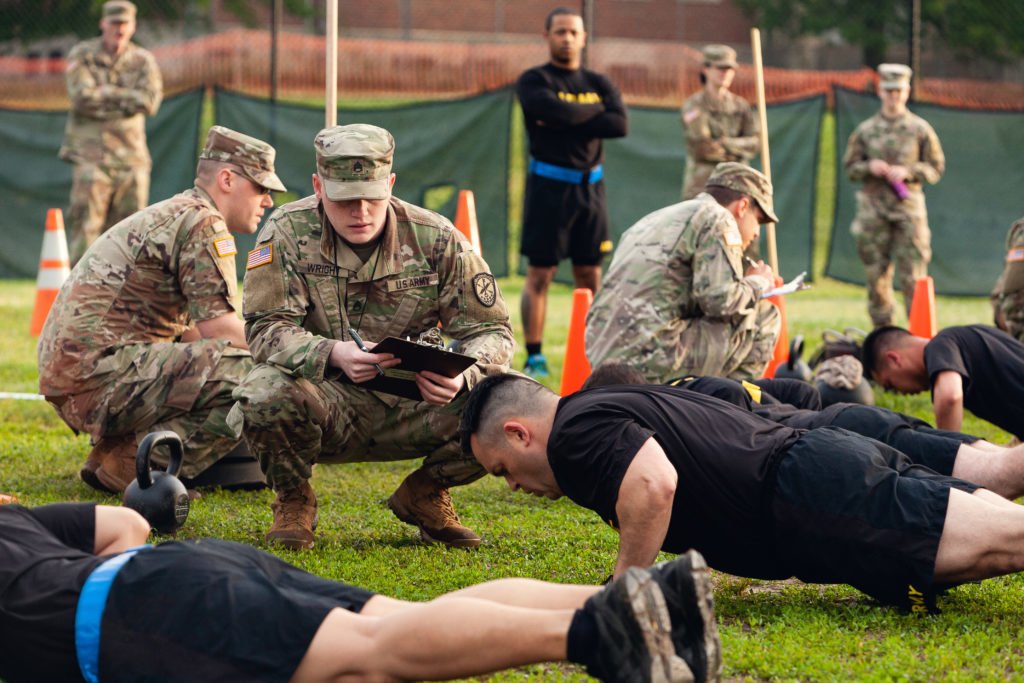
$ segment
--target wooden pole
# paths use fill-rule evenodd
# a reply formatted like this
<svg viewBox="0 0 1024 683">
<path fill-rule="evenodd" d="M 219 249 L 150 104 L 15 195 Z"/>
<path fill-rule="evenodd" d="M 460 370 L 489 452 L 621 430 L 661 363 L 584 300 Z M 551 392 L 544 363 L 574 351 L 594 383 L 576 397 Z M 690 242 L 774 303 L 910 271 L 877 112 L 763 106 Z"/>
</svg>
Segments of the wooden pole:
<svg viewBox="0 0 1024 683">
<path fill-rule="evenodd" d="M 762 171 L 770 182 L 772 180 L 767 119 L 765 99 L 764 72 L 763 68 L 760 35 L 759 28 L 751 28 L 751 41 L 756 80 L 757 104 L 761 135 L 761 150 Z M 778 260 L 775 229 L 775 223 L 767 223 L 766 228 L 766 239 L 768 247 L 769 265 L 775 275 L 779 275 Z"/>
<path fill-rule="evenodd" d="M 338 61 L 337 54 L 338 32 L 338 7 L 337 0 L 326 0 L 326 29 L 325 33 L 326 43 L 326 76 L 325 99 L 325 127 L 334 127 L 337 123 L 337 67 Z"/>
</svg>

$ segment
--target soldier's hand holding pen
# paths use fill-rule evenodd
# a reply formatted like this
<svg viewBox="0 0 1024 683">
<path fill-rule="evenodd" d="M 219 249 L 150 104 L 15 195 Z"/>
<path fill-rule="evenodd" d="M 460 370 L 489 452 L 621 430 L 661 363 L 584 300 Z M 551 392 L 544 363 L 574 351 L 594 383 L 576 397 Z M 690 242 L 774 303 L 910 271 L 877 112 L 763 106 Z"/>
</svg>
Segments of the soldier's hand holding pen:
<svg viewBox="0 0 1024 683">
<path fill-rule="evenodd" d="M 372 349 L 375 343 L 364 343 L 362 350 L 355 341 L 339 341 L 332 347 L 328 360 L 330 366 L 339 368 L 355 383 L 365 382 L 383 374 L 384 369 L 390 368 L 400 364 L 401 360 L 392 354 L 385 353 L 377 354 L 373 353 Z"/>
<path fill-rule="evenodd" d="M 774 275 L 770 267 L 763 261 L 755 261 L 744 255 L 743 260 L 746 267 L 745 276 L 755 275 L 765 277 L 770 281 L 774 282 Z"/>
</svg>

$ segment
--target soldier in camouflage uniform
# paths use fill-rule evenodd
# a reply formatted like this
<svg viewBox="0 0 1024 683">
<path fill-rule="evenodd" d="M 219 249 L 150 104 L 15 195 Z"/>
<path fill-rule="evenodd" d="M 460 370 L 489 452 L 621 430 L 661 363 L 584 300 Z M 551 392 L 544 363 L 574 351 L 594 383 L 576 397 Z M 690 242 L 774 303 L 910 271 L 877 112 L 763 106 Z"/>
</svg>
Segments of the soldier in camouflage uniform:
<svg viewBox="0 0 1024 683">
<path fill-rule="evenodd" d="M 85 482 L 101 490 L 120 491 L 134 478 L 136 439 L 149 431 L 168 429 L 182 437 L 185 447 L 184 475 L 192 478 L 230 451 L 240 442 L 240 426 L 227 421 L 233 390 L 253 367 L 237 308 L 236 246 L 230 232 L 255 233 L 264 210 L 272 205 L 270 190 L 285 190 L 274 170 L 274 149 L 266 143 L 216 125 L 209 132 L 193 188 L 140 211 L 103 234 L 74 269 L 60 291 L 46 321 L 39 343 L 40 390 L 72 429 L 90 434 L 94 446 L 80 474 Z M 167 464 L 158 452 L 153 459 Z"/>
<path fill-rule="evenodd" d="M 893 291 L 894 266 L 908 314 L 916 281 L 925 276 L 931 256 L 930 235 L 922 183 L 938 183 L 944 171 L 946 161 L 938 139 L 930 124 L 907 110 L 911 72 L 910 68 L 899 64 L 883 64 L 878 67 L 881 111 L 858 126 L 850 136 L 844 158 L 844 165 L 851 181 L 863 181 L 863 188 L 857 194 L 857 212 L 851 228 L 866 274 L 870 317 L 875 328 L 893 324 L 895 302 Z"/>
<path fill-rule="evenodd" d="M 760 296 L 773 285 L 772 271 L 761 262 L 743 270 L 742 250 L 758 236 L 760 223 L 778 220 L 773 211 L 772 186 L 762 173 L 734 161 L 719 164 L 703 192 L 697 198 L 650 213 L 624 233 L 603 287 L 598 292 L 586 320 L 586 352 L 592 367 L 608 362 L 623 362 L 641 371 L 649 382 L 663 383 L 674 377 L 689 375 L 711 375 L 742 379 L 760 377 L 771 358 L 781 322 L 777 309 Z"/>
<path fill-rule="evenodd" d="M 702 90 L 685 100 L 680 109 L 687 149 L 686 165 L 682 194 L 683 201 L 692 199 L 702 192 L 708 179 L 718 163 L 728 161 L 747 163 L 759 152 L 760 126 L 747 101 L 729 90 L 737 66 L 735 50 L 725 45 L 709 45 L 702 50 L 704 60 L 701 75 Z"/>
<path fill-rule="evenodd" d="M 317 501 L 309 481 L 314 463 L 399 460 L 426 456 L 422 466 L 407 477 L 388 502 L 397 517 L 420 528 L 422 539 L 462 547 L 476 547 L 481 539 L 459 522 L 446 487 L 472 482 L 485 473 L 476 461 L 462 452 L 456 434 L 465 392 L 486 375 L 507 371 L 514 345 L 506 305 L 484 260 L 446 218 L 392 197 L 394 140 L 388 131 L 364 123 L 324 129 L 315 138 L 317 171 L 312 178 L 314 195 L 281 207 L 266 224 L 248 258 L 243 305 L 247 337 L 258 365 L 235 392 L 247 439 L 277 494 L 267 540 L 295 548 L 313 548 Z M 440 321 L 446 334 L 462 343 L 459 350 L 480 360 L 455 379 L 423 370 L 414 377 L 423 400 L 418 402 L 358 387 L 384 370 L 399 366 L 400 358 L 371 352 L 374 344 L 388 336 L 413 337 L 436 328 Z M 348 330 L 354 329 L 370 351 L 363 351 Z"/>
<path fill-rule="evenodd" d="M 69 250 L 72 266 L 103 231 L 147 205 L 149 192 L 151 161 L 146 143 L 145 116 L 154 116 L 162 99 L 163 87 L 160 73 L 152 54 L 130 42 L 135 30 L 136 7 L 126 0 L 111 0 L 103 4 L 100 37 L 79 43 L 70 52 L 67 61 L 66 82 L 71 105 L 60 158 L 74 165 L 68 219 L 71 234 Z"/>
<path fill-rule="evenodd" d="M 995 323 L 999 328 L 1005 330 L 1019 341 L 1024 342 L 1024 217 L 1011 226 L 1007 238 L 1004 270 L 997 281 L 992 293 Z"/>
</svg>

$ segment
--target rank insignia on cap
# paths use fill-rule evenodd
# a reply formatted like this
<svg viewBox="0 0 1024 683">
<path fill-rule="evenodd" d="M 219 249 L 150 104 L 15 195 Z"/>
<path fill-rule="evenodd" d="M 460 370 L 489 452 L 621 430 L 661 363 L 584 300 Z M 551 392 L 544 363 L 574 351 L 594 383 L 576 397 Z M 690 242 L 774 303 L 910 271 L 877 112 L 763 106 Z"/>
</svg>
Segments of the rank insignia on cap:
<svg viewBox="0 0 1024 683">
<path fill-rule="evenodd" d="M 495 280 L 492 274 L 488 273 L 478 273 L 472 277 L 472 283 L 475 296 L 482 305 L 489 308 L 495 304 L 497 299 L 497 288 Z"/>
<path fill-rule="evenodd" d="M 268 244 L 252 250 L 248 252 L 246 270 L 256 268 L 272 262 L 273 258 L 273 244 Z"/>
<path fill-rule="evenodd" d="M 1024 261 L 1024 247 L 1018 247 L 1009 250 L 1006 259 L 1007 262 L 1017 262 Z"/>
<path fill-rule="evenodd" d="M 224 257 L 231 256 L 237 254 L 237 248 L 233 236 L 229 236 L 217 238 L 213 240 L 214 247 L 219 257 Z"/>
</svg>

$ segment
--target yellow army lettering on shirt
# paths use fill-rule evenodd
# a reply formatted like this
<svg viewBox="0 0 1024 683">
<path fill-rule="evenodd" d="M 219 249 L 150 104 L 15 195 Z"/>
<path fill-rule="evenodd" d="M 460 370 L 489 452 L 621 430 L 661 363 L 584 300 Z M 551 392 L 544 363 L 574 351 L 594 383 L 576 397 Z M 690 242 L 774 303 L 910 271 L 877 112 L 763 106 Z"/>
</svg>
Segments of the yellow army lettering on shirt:
<svg viewBox="0 0 1024 683">
<path fill-rule="evenodd" d="M 558 94 L 559 99 L 566 102 L 581 104 L 596 104 L 602 102 L 601 96 L 595 92 L 575 93 L 559 91 Z"/>
<path fill-rule="evenodd" d="M 440 276 L 436 273 L 430 273 L 425 275 L 394 278 L 387 281 L 387 291 L 390 293 L 410 289 L 438 285 Z"/>
</svg>

